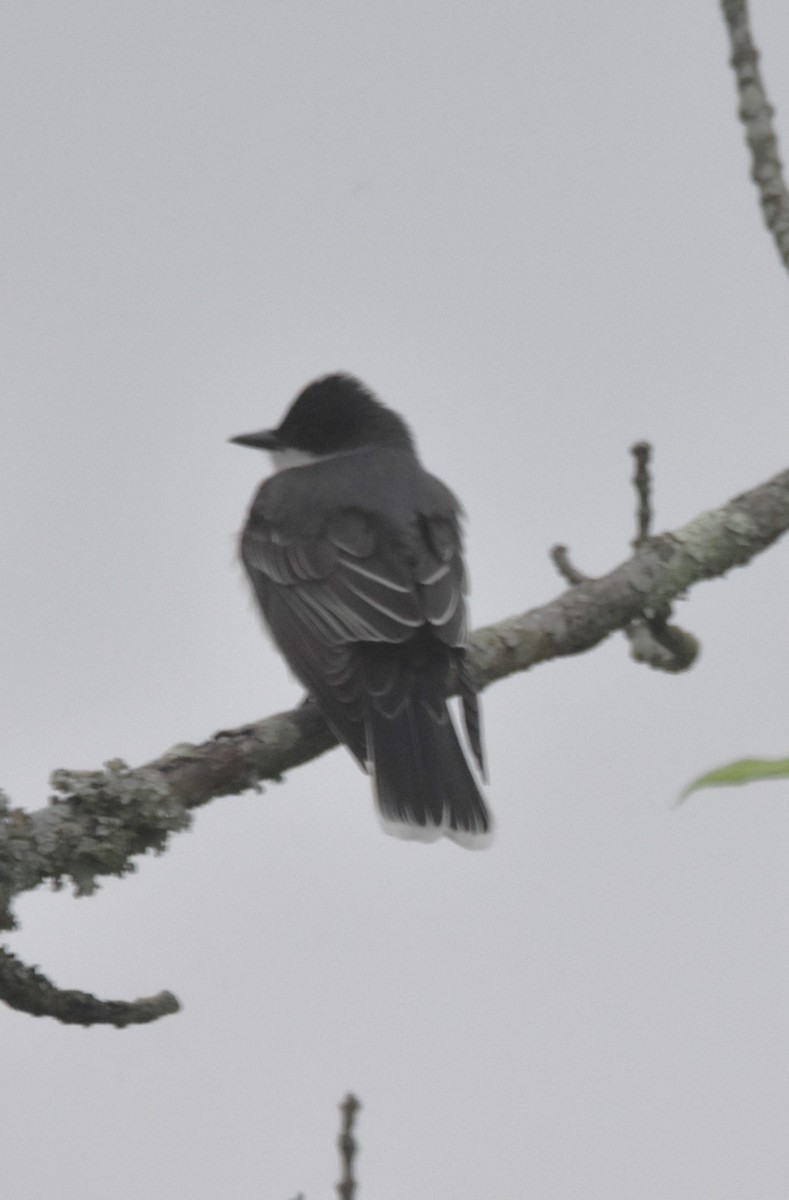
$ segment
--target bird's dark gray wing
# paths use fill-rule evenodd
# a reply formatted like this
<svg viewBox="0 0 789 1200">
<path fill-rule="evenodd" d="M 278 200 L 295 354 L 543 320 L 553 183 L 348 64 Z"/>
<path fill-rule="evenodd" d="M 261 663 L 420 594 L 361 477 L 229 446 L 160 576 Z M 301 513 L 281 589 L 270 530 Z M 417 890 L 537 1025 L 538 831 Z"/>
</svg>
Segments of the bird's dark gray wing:
<svg viewBox="0 0 789 1200">
<path fill-rule="evenodd" d="M 365 702 L 395 711 L 413 687 L 413 670 L 404 669 L 412 655 L 387 655 L 386 646 L 419 645 L 426 639 L 444 646 L 449 670 L 453 649 L 459 653 L 466 636 L 464 595 L 465 585 L 459 528 L 455 517 L 415 515 L 409 526 L 393 532 L 374 515 L 350 506 L 339 511 L 318 531 L 305 536 L 270 518 L 263 505 L 254 507 L 242 537 L 241 554 L 271 632 L 297 676 L 319 702 L 336 732 L 364 765 L 368 757 L 364 730 Z"/>
</svg>

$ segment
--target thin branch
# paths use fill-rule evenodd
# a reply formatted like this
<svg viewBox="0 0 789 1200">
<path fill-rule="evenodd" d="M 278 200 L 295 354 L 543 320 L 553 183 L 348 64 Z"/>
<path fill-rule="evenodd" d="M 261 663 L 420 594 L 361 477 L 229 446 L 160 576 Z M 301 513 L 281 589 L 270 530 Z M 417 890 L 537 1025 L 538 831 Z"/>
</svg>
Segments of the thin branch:
<svg viewBox="0 0 789 1200">
<path fill-rule="evenodd" d="M 13 928 L 12 897 L 48 881 L 72 880 L 78 894 L 89 895 L 102 875 L 122 875 L 134 870 L 134 858 L 150 850 L 161 853 L 171 834 L 189 827 L 190 811 L 219 796 L 243 792 L 319 756 L 336 743 L 315 706 L 306 705 L 241 728 L 219 734 L 200 745 L 180 744 L 154 762 L 133 770 L 115 760 L 96 772 L 55 771 L 51 779 L 57 793 L 48 806 L 31 813 L 12 808 L 0 794 L 0 928 Z M 651 538 L 626 561 L 604 577 L 581 582 L 547 604 L 477 631 L 471 639 L 471 666 L 481 687 L 550 659 L 584 652 L 635 621 L 658 618 L 696 583 L 724 575 L 731 568 L 749 562 L 789 529 L 789 470 L 721 507 L 703 514 L 676 531 Z M 0 1000 L 4 997 L 4 982 L 0 977 Z"/>
<path fill-rule="evenodd" d="M 630 448 L 635 461 L 635 470 L 633 481 L 638 500 L 637 515 L 637 532 L 632 544 L 634 548 L 640 547 L 650 535 L 652 518 L 651 497 L 651 475 L 649 469 L 652 451 L 650 443 L 643 441 L 635 444 Z"/>
<path fill-rule="evenodd" d="M 338 1145 L 340 1152 L 342 1171 L 342 1178 L 336 1187 L 340 1200 L 354 1200 L 356 1193 L 356 1181 L 353 1174 L 354 1159 L 358 1149 L 357 1143 L 353 1135 L 356 1115 L 361 1106 L 360 1101 L 350 1092 L 341 1105 L 342 1121 L 341 1131 L 338 1137 Z"/>
<path fill-rule="evenodd" d="M 765 222 L 773 236 L 784 265 L 789 269 L 789 195 L 784 178 L 777 137 L 773 124 L 774 110 L 768 99 L 759 68 L 759 55 L 751 34 L 746 0 L 722 0 L 722 7 L 732 50 L 731 65 L 734 69 L 740 102 L 739 115 L 744 126 L 752 162 L 751 175 L 758 189 Z"/>
<path fill-rule="evenodd" d="M 767 548 L 789 528 L 789 471 L 784 471 L 766 483 L 738 497 L 722 507 L 702 514 L 680 529 L 653 537 L 626 561 L 605 576 L 575 586 L 545 606 L 477 631 L 472 638 L 474 672 L 481 686 L 553 658 L 585 652 L 635 619 L 655 616 L 699 582 L 724 575 L 733 567 L 743 565 Z"/>
<path fill-rule="evenodd" d="M 635 461 L 635 470 L 633 481 L 638 500 L 637 515 L 637 533 L 631 544 L 637 550 L 649 537 L 652 517 L 651 500 L 651 478 L 649 467 L 652 450 L 650 443 L 643 441 L 632 445 L 631 452 Z M 558 543 L 550 549 L 550 557 L 559 574 L 571 586 L 592 581 L 594 577 L 586 574 L 577 568 L 571 560 L 568 547 Z"/>
<path fill-rule="evenodd" d="M 590 581 L 591 577 L 577 569 L 571 561 L 568 546 L 559 544 L 552 547 L 550 551 L 550 556 L 559 574 L 571 587 L 582 583 Z"/>
<path fill-rule="evenodd" d="M 626 627 L 624 632 L 630 644 L 631 657 L 637 662 L 668 673 L 677 674 L 689 669 L 695 663 L 700 651 L 699 642 L 690 632 L 668 622 L 666 616 L 661 615 L 649 619 L 635 621 Z"/>
<path fill-rule="evenodd" d="M 668 673 L 679 673 L 689 669 L 696 660 L 700 651 L 699 642 L 693 635 L 677 626 L 668 623 L 672 606 L 666 603 L 660 610 L 654 611 L 628 624 L 623 631 L 631 646 L 631 656 L 635 661 Z M 633 445 L 630 449 L 636 464 L 633 482 L 638 501 L 636 516 L 637 522 L 636 535 L 631 544 L 636 549 L 645 544 L 650 537 L 653 517 L 652 502 L 652 478 L 650 468 L 652 449 L 650 443 L 643 441 Z"/>
<path fill-rule="evenodd" d="M 4 1001 L 11 1007 L 32 1015 L 54 1017 L 63 1023 L 83 1025 L 109 1024 L 118 1028 L 151 1022 L 162 1016 L 179 1011 L 180 1006 L 175 996 L 168 992 L 130 1002 L 101 1000 L 85 992 L 58 989 L 35 968 L 24 964 L 4 948 L 0 947 L 0 992 Z"/>
</svg>

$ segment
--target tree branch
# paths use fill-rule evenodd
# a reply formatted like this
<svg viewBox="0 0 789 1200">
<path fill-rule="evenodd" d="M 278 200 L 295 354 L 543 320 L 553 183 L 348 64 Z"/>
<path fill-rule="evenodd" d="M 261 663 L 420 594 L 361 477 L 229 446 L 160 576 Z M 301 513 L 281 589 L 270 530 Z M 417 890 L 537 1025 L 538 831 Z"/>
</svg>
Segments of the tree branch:
<svg viewBox="0 0 789 1200">
<path fill-rule="evenodd" d="M 784 265 L 789 269 L 789 195 L 784 179 L 777 138 L 773 124 L 774 109 L 769 102 L 759 68 L 759 54 L 751 34 L 746 0 L 722 0 L 722 7 L 732 49 L 731 65 L 734 70 L 740 99 L 739 116 L 745 128 L 746 138 L 751 153 L 752 167 L 751 175 L 759 191 L 761 204 L 766 224 L 774 238 Z"/>
<path fill-rule="evenodd" d="M 189 827 L 190 811 L 219 796 L 243 792 L 317 757 L 336 744 L 315 705 L 308 704 L 241 728 L 219 733 L 200 745 L 180 744 L 146 766 L 132 770 L 116 759 L 95 772 L 56 770 L 51 777 L 56 794 L 47 807 L 31 812 L 13 809 L 0 793 L 0 928 L 13 929 L 12 898 L 48 880 L 59 886 L 68 877 L 79 895 L 90 895 L 102 875 L 123 875 L 135 870 L 133 859 L 147 851 L 162 852 L 170 835 Z M 659 615 L 696 583 L 722 575 L 761 553 L 789 528 L 789 470 L 721 507 L 703 514 L 680 529 L 647 539 L 630 558 L 604 577 L 584 580 L 543 606 L 477 631 L 471 639 L 471 664 L 480 687 L 553 658 L 582 653 L 634 621 Z M 106 1013 L 93 1019 L 123 1024 L 176 1011 L 173 997 L 136 1002 L 148 1016 L 107 1017 L 122 1002 L 102 1002 L 81 993 L 61 993 L 45 979 L 41 988 L 33 987 L 35 973 L 8 959 L 0 973 L 0 998 L 24 1010 L 88 1023 L 87 1012 Z M 81 1017 L 64 1017 L 68 995 L 82 997 Z"/>
<path fill-rule="evenodd" d="M 133 1024 L 147 1023 L 179 1010 L 180 1006 L 176 998 L 168 992 L 130 1002 L 122 1001 L 103 1001 L 81 991 L 57 989 L 49 980 L 33 967 L 25 965 L 4 948 L 0 947 L 0 995 L 9 1006 L 35 1016 L 53 1016 L 63 1023 L 81 1025 L 110 1024 L 120 1028 Z"/>
<path fill-rule="evenodd" d="M 473 662 L 476 676 L 482 686 L 552 658 L 580 653 L 592 648 L 613 632 L 624 628 L 633 620 L 659 613 L 698 582 L 724 575 L 731 567 L 743 565 L 767 548 L 789 528 L 789 471 L 784 471 L 762 485 L 736 498 L 722 508 L 703 513 L 681 529 L 648 539 L 630 558 L 605 576 L 578 583 L 549 604 L 477 631 L 472 638 Z"/>
<path fill-rule="evenodd" d="M 354 1128 L 357 1111 L 361 1108 L 361 1102 L 350 1092 L 340 1106 L 342 1117 L 342 1124 L 338 1142 L 342 1166 L 342 1177 L 336 1188 L 340 1200 L 354 1200 L 357 1182 L 353 1173 L 354 1160 L 359 1147 L 354 1136 Z"/>
</svg>

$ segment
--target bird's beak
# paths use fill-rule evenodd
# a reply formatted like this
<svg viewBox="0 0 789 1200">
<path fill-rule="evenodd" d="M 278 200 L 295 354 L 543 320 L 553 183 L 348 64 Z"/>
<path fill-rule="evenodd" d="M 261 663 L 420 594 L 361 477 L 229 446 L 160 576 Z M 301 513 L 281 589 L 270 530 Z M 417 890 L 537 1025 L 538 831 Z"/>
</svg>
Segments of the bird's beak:
<svg viewBox="0 0 789 1200">
<path fill-rule="evenodd" d="M 281 445 L 279 436 L 276 430 L 265 430 L 257 432 L 239 435 L 228 439 L 232 443 L 254 448 L 266 450 L 277 450 Z"/>
</svg>

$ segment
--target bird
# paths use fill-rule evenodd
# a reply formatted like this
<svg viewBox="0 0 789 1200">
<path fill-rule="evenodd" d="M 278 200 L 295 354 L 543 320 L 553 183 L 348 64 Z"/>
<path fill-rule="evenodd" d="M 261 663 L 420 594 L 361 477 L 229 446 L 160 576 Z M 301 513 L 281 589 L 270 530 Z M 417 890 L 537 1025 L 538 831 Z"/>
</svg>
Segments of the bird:
<svg viewBox="0 0 789 1200">
<path fill-rule="evenodd" d="M 462 507 L 450 489 L 422 467 L 408 423 L 353 375 L 339 371 L 312 381 L 295 397 L 278 427 L 231 438 L 232 443 L 268 451 L 275 470 L 256 491 L 240 539 L 240 556 L 265 624 L 290 668 L 319 709 L 332 732 L 372 777 L 379 815 L 385 831 L 427 843 L 443 835 L 470 849 L 487 845 L 494 829 L 491 814 L 460 744 L 447 702 L 452 691 L 459 692 L 468 741 L 483 780 L 486 776 L 478 697 L 468 659 L 467 583 L 460 523 Z"/>
</svg>

